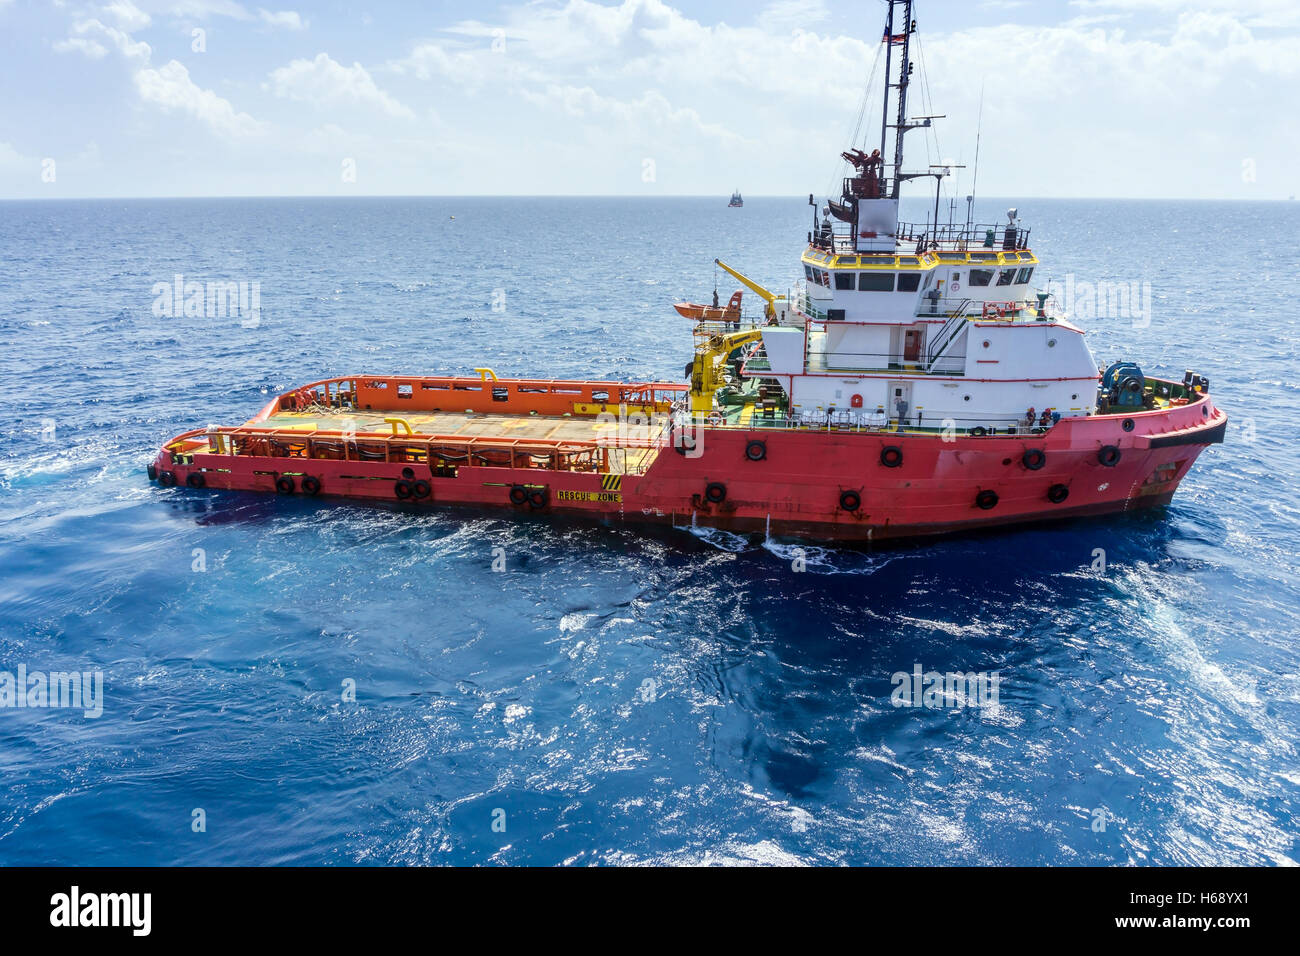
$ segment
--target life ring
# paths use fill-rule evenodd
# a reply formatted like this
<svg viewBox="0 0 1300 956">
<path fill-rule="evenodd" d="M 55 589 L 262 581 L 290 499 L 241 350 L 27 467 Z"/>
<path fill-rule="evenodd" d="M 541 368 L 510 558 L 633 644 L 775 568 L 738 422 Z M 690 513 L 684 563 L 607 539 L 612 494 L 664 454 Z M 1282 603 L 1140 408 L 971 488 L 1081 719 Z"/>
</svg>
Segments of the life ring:
<svg viewBox="0 0 1300 956">
<path fill-rule="evenodd" d="M 1053 503 L 1060 503 L 1066 500 L 1069 494 L 1069 489 L 1065 484 L 1053 484 L 1048 490 L 1047 495 L 1048 500 Z"/>
<path fill-rule="evenodd" d="M 169 471 L 163 471 L 158 474 L 158 483 L 164 487 L 173 487 L 176 483 L 176 478 L 174 473 Z"/>
<path fill-rule="evenodd" d="M 1122 421 L 1121 426 L 1125 432 L 1131 432 L 1135 429 L 1135 424 L 1134 420 L 1130 418 L 1127 418 Z"/>
<path fill-rule="evenodd" d="M 521 485 L 513 485 L 509 492 L 509 499 L 513 505 L 524 505 L 528 500 L 528 491 Z"/>
<path fill-rule="evenodd" d="M 903 454 L 902 449 L 897 446 L 890 445 L 882 448 L 880 455 L 880 462 L 883 466 L 891 468 L 899 467 L 903 462 Z"/>
<path fill-rule="evenodd" d="M 721 412 L 714 410 L 709 413 L 706 420 L 710 425 L 715 427 L 723 425 L 725 422 L 725 417 Z"/>
<path fill-rule="evenodd" d="M 1098 456 L 1098 460 L 1100 464 L 1106 467 L 1113 467 L 1121 460 L 1121 452 L 1119 448 L 1113 445 L 1105 445 L 1099 451 Z"/>
<path fill-rule="evenodd" d="M 301 482 L 302 491 L 306 494 L 314 496 L 320 492 L 321 488 L 321 483 L 319 479 L 313 476 L 305 476 Z"/>
<path fill-rule="evenodd" d="M 983 426 L 977 426 L 971 429 L 970 434 L 977 437 L 984 437 L 987 433 L 987 429 Z"/>
<path fill-rule="evenodd" d="M 412 486 L 412 491 L 415 498 L 420 499 L 429 497 L 431 493 L 431 486 L 428 481 L 422 479 L 414 482 Z"/>
<path fill-rule="evenodd" d="M 405 479 L 396 482 L 394 488 L 395 493 L 398 498 L 404 500 L 409 499 L 413 496 L 413 491 L 411 482 Z"/>
<path fill-rule="evenodd" d="M 286 475 L 282 475 L 275 481 L 275 487 L 280 494 L 292 494 L 295 489 L 295 483 L 293 478 Z"/>
<path fill-rule="evenodd" d="M 204 488 L 206 483 L 203 473 L 199 472 L 191 472 L 186 479 L 186 484 L 192 488 Z"/>
<path fill-rule="evenodd" d="M 1026 449 L 1022 457 L 1022 463 L 1026 469 L 1035 471 L 1044 467 L 1047 457 L 1043 449 L 1033 448 Z"/>
<path fill-rule="evenodd" d="M 976 497 L 975 502 L 976 506 L 983 510 L 990 510 L 995 507 L 998 503 L 999 498 L 996 492 L 990 489 L 986 489 L 979 492 Z"/>
<path fill-rule="evenodd" d="M 746 458 L 751 461 L 763 461 L 766 457 L 766 444 L 761 440 L 752 440 L 747 443 L 745 451 Z"/>
<path fill-rule="evenodd" d="M 842 491 L 839 497 L 839 505 L 842 510 L 849 512 L 855 512 L 861 507 L 861 497 L 858 492 L 851 490 Z"/>
<path fill-rule="evenodd" d="M 528 492 L 528 501 L 531 508 L 536 509 L 545 508 L 549 501 L 548 491 L 544 488 L 535 488 Z"/>
<path fill-rule="evenodd" d="M 705 493 L 705 498 L 710 502 L 716 504 L 723 502 L 726 497 L 726 486 L 720 482 L 711 482 L 706 486 Z"/>
</svg>

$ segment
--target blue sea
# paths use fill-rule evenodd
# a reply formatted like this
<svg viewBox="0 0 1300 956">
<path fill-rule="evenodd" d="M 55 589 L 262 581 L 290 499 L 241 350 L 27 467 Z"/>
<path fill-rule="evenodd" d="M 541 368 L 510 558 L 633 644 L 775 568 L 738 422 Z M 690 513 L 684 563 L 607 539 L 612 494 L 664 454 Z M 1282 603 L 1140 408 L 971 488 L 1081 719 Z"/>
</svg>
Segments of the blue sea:
<svg viewBox="0 0 1300 956">
<path fill-rule="evenodd" d="M 680 380 L 692 339 L 670 303 L 712 295 L 716 255 L 782 292 L 795 279 L 811 213 L 805 199 L 751 198 L 737 211 L 718 199 L 281 199 L 0 202 L 0 669 L 102 672 L 102 715 L 51 708 L 0 708 L 0 864 L 1292 864 L 1300 861 L 1300 521 L 1297 448 L 1300 204 L 1018 200 L 1046 279 L 1150 284 L 1150 323 L 1111 316 L 1088 323 L 1098 361 L 1131 359 L 1156 376 L 1202 371 L 1233 423 L 1161 512 L 863 550 L 835 549 L 721 534 L 158 488 L 143 473 L 161 442 L 187 428 L 244 422 L 275 393 L 330 375 L 367 372 L 464 373 L 488 365 L 502 375 Z M 184 280 L 258 283 L 261 319 L 156 316 L 155 285 Z M 925 671 L 997 674 L 996 706 L 895 707 L 893 674 Z M 1000 222 L 1010 201 L 985 200 L 976 218 Z"/>
</svg>

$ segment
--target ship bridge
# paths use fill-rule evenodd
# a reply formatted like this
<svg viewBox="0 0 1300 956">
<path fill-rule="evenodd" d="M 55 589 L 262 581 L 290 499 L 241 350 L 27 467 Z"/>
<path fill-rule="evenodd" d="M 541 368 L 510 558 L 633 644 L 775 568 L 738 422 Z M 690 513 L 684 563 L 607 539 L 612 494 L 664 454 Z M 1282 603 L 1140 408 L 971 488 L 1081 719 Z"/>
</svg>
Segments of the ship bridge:
<svg viewBox="0 0 1300 956">
<path fill-rule="evenodd" d="M 930 319 L 945 317 L 972 303 L 977 310 L 992 304 L 1032 302 L 1034 298 L 1032 282 L 1039 260 L 1027 244 L 1028 231 L 1011 222 L 1003 226 L 982 225 L 946 227 L 929 239 L 911 240 L 912 225 L 899 223 L 899 235 L 891 251 L 862 252 L 853 249 L 851 239 L 833 235 L 824 240 L 811 242 L 801 257 L 806 285 L 806 313 L 815 320 L 912 324 L 917 318 Z"/>
</svg>

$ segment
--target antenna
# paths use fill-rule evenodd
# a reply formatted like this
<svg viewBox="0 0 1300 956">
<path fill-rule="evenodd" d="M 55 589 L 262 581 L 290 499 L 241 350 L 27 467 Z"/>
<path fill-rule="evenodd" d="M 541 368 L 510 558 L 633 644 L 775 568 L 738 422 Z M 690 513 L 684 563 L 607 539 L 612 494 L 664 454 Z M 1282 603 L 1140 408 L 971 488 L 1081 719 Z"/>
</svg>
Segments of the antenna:
<svg viewBox="0 0 1300 956">
<path fill-rule="evenodd" d="M 971 193 L 967 197 L 967 205 L 968 205 L 966 226 L 968 231 L 972 223 L 973 204 L 978 176 L 980 144 L 982 133 L 982 115 L 984 99 L 984 81 L 982 80 L 977 126 L 977 140 L 971 189 Z"/>
<path fill-rule="evenodd" d="M 881 137 L 880 153 L 883 158 L 886 154 L 888 129 L 890 125 L 888 120 L 891 88 L 897 89 L 897 119 L 893 127 L 895 131 L 895 146 L 893 167 L 894 179 L 889 192 L 889 198 L 897 199 L 902 179 L 903 141 L 905 132 L 908 127 L 906 113 L 907 91 L 914 65 L 909 56 L 911 34 L 916 30 L 916 21 L 912 18 L 913 9 L 912 0 L 888 0 L 887 20 L 882 41 L 886 47 L 884 97 L 882 108 Z M 897 83 L 890 83 L 893 48 L 896 44 L 901 47 Z M 901 32 L 896 33 L 895 6 L 902 6 L 902 16 Z M 884 186 L 884 164 L 882 159 L 880 172 Z"/>
</svg>

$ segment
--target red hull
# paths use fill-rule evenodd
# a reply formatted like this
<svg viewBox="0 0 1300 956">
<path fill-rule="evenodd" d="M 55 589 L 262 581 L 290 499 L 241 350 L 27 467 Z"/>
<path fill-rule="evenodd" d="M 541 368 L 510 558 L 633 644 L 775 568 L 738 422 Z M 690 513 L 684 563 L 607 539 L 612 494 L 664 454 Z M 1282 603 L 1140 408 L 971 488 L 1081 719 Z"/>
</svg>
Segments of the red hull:
<svg viewBox="0 0 1300 956">
<path fill-rule="evenodd" d="M 526 467 L 461 465 L 452 477 L 441 477 L 426 463 L 274 457 L 245 454 L 174 454 L 171 448 L 188 436 L 168 442 L 151 467 L 180 485 L 200 471 L 204 487 L 277 493 L 277 480 L 288 475 L 300 495 L 305 477 L 315 478 L 321 496 L 382 501 L 396 501 L 395 487 L 405 478 L 426 483 L 429 493 L 412 506 L 467 505 L 579 515 L 609 520 L 700 525 L 741 532 L 762 531 L 823 541 L 882 540 L 1126 511 L 1166 504 L 1204 447 L 1222 441 L 1228 417 L 1205 396 L 1182 407 L 1062 420 L 1043 435 L 944 438 L 939 435 L 847 430 L 704 427 L 697 432 L 699 454 L 685 455 L 665 443 L 650 455 L 644 473 L 620 475 Z M 511 491 L 541 491 L 540 501 L 513 503 Z M 1108 445 L 1118 449 L 1118 460 L 1104 465 Z M 254 422 L 267 418 L 275 401 Z"/>
</svg>

